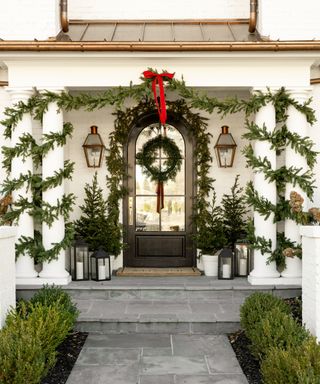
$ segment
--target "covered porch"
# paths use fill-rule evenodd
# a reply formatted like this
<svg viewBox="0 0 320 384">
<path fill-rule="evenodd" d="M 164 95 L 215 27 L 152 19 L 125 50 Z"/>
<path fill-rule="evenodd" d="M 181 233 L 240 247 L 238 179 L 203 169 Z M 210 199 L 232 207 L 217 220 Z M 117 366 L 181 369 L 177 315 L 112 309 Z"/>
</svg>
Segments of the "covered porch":
<svg viewBox="0 0 320 384">
<path fill-rule="evenodd" d="M 209 51 L 204 52 L 179 52 L 175 51 L 159 52 L 122 51 L 106 52 L 27 52 L 23 54 L 7 51 L 2 59 L 8 70 L 9 87 L 1 89 L 1 109 L 21 101 L 26 103 L 34 93 L 48 91 L 57 94 L 66 91 L 75 97 L 84 92 L 92 95 L 107 90 L 139 83 L 141 74 L 147 67 L 168 68 L 179 79 L 183 78 L 187 86 L 201 93 L 224 100 L 235 98 L 247 100 L 257 92 L 275 92 L 284 86 L 292 99 L 302 105 L 313 95 L 315 104 L 319 94 L 319 85 L 310 85 L 310 70 L 315 61 L 314 53 L 305 51 L 298 52 L 284 51 L 279 52 L 259 51 Z M 15 146 L 22 134 L 30 134 L 38 140 L 51 132 L 61 132 L 64 122 L 71 122 L 74 127 L 73 137 L 62 147 L 54 147 L 42 160 L 42 178 L 50 177 L 62 167 L 65 160 L 75 162 L 73 178 L 43 194 L 44 202 L 51 203 L 66 193 L 73 193 L 76 197 L 76 206 L 69 219 L 74 220 L 80 216 L 79 206 L 84 196 L 83 185 L 91 181 L 94 171 L 88 168 L 81 147 L 91 125 L 97 125 L 107 149 L 109 142 L 109 135 L 113 130 L 113 107 L 108 105 L 94 111 L 58 109 L 57 101 L 53 101 L 44 112 L 42 125 L 33 119 L 31 113 L 24 113 L 22 120 L 18 122 L 10 143 Z M 216 180 L 215 187 L 219 201 L 223 193 L 230 187 L 236 175 L 240 174 L 240 184 L 244 187 L 248 181 L 252 181 L 259 195 L 277 204 L 276 184 L 265 179 L 263 172 L 254 172 L 246 166 L 246 160 L 241 151 L 249 142 L 241 137 L 245 132 L 245 114 L 241 112 L 227 115 L 222 118 L 217 114 L 200 111 L 201 116 L 208 118 L 208 131 L 212 136 L 211 146 L 213 162 L 208 175 Z M 61 250 L 57 260 L 43 263 L 41 271 L 36 272 L 33 258 L 26 254 L 19 257 L 16 264 L 17 286 L 51 283 L 64 285 L 70 283 L 70 275 L 66 271 L 66 252 Z M 280 274 L 274 261 L 266 265 L 266 255 L 257 249 L 254 252 L 254 267 L 247 280 L 254 285 L 301 285 L 301 267 L 289 269 Z M 214 145 L 222 125 L 228 125 L 238 146 L 233 168 L 218 168 L 214 152 Z M 274 170 L 282 164 L 308 170 L 306 160 L 289 146 L 277 160 L 276 151 L 264 142 L 255 142 L 254 147 L 255 155 L 262 158 L 266 155 Z M 289 106 L 287 113 L 287 127 L 290 132 L 311 137 L 319 150 L 319 139 L 316 134 L 317 126 L 310 127 L 304 114 Z M 42 226 L 43 245 L 47 250 L 64 238 L 64 218 L 60 214 L 51 225 Z M 268 219 L 254 211 L 255 235 L 271 239 L 272 249 L 276 247 L 277 226 L 271 215 Z M 272 103 L 266 103 L 255 113 L 254 120 L 258 126 L 264 126 L 271 133 L 276 125 L 276 112 Z M 32 161 L 17 157 L 12 162 L 12 177 L 17 177 L 22 173 L 35 171 Z M 33 236 L 34 222 L 30 215 L 24 214 L 19 218 L 17 238 L 24 236 Z M 290 219 L 283 223 L 285 235 L 298 243 L 300 238 L 298 225 Z M 295 190 L 304 196 L 304 209 L 319 205 L 319 194 L 315 194 L 314 203 L 310 202 L 305 193 L 297 186 Z M 106 169 L 103 165 L 98 171 L 98 178 L 107 197 L 109 192 L 105 186 Z M 25 187 L 13 193 L 14 199 L 20 195 L 31 200 L 30 192 Z M 115 269 L 125 266 L 122 254 L 115 261 Z M 289 181 L 285 189 L 287 199 L 294 186 Z M 317 185 L 320 179 L 319 165 L 315 165 Z M 174 99 L 180 96 L 174 92 L 167 95 L 167 99 Z M 120 222 L 123 223 L 124 213 L 120 202 Z M 128 99 L 128 106 L 134 105 L 135 101 Z M 2 137 L 2 145 L 10 144 Z M 196 250 L 193 246 L 193 256 L 195 261 Z M 320 110 L 315 108 L 317 115 Z"/>
</svg>

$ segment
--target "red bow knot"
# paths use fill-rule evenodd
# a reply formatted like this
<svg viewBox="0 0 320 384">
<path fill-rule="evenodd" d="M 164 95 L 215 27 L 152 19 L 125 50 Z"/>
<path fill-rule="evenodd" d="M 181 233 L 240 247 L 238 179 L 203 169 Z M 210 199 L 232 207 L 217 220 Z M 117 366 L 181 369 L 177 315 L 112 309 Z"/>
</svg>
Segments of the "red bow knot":
<svg viewBox="0 0 320 384">
<path fill-rule="evenodd" d="M 152 84 L 152 88 L 156 105 L 158 110 L 160 121 L 162 125 L 165 125 L 167 117 L 166 106 L 164 89 L 163 80 L 165 78 L 172 79 L 174 76 L 174 74 L 165 72 L 160 74 L 150 71 L 144 71 L 143 74 L 145 78 L 149 79 L 153 79 Z M 159 103 L 157 95 L 157 86 L 158 84 L 159 88 L 160 103 Z"/>
</svg>

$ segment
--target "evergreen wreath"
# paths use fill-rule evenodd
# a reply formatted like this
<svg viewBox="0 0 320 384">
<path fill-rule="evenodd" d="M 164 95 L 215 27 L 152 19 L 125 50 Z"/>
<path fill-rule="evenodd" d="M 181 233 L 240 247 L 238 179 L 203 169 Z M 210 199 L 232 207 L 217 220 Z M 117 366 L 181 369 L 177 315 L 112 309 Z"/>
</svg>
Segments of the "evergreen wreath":
<svg viewBox="0 0 320 384">
<path fill-rule="evenodd" d="M 136 154 L 137 164 L 142 166 L 143 173 L 150 177 L 152 181 L 159 182 L 165 182 L 169 180 L 174 180 L 177 174 L 181 168 L 182 162 L 181 154 L 180 150 L 174 142 L 174 141 L 166 136 L 160 135 L 154 138 L 147 141 L 143 146 L 141 150 Z M 167 156 L 164 162 L 165 168 L 157 167 L 153 165 L 156 159 L 156 150 L 162 150 Z"/>
</svg>

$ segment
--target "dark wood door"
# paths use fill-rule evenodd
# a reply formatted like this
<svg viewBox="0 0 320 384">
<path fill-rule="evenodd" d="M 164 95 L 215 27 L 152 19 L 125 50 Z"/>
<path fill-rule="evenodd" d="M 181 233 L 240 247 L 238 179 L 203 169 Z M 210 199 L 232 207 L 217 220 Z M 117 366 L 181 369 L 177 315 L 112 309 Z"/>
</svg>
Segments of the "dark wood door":
<svg viewBox="0 0 320 384">
<path fill-rule="evenodd" d="M 192 238 L 192 205 L 194 185 L 193 158 L 193 151 L 192 140 L 187 132 L 186 126 L 180 121 L 176 121 L 173 116 L 168 115 L 167 128 L 167 136 L 173 139 L 179 148 L 183 156 L 183 161 L 181 169 L 174 181 L 169 181 L 164 184 L 164 207 L 159 214 L 156 210 L 157 197 L 156 192 L 156 184 L 142 172 L 142 168 L 136 164 L 136 155 L 142 147 L 145 142 L 159 134 L 158 114 L 154 114 L 141 119 L 131 131 L 126 152 L 128 168 L 128 187 L 129 193 L 124 202 L 124 211 L 125 237 L 127 247 L 124 252 L 124 266 L 139 267 L 186 267 L 195 265 L 194 249 Z M 165 160 L 165 154 L 159 152 L 157 162 L 161 165 Z"/>
</svg>

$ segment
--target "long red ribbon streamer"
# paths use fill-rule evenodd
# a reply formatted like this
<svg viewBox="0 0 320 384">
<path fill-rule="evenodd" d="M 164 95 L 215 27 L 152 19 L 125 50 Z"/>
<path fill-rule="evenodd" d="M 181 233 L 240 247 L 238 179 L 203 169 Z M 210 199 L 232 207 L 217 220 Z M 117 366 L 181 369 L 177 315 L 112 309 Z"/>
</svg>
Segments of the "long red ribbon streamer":
<svg viewBox="0 0 320 384">
<path fill-rule="evenodd" d="M 156 73 L 151 71 L 144 71 L 143 74 L 145 78 L 149 79 L 153 79 L 152 83 L 152 87 L 154 98 L 157 108 L 159 115 L 160 122 L 164 128 L 167 118 L 166 104 L 165 97 L 163 81 L 164 78 L 172 79 L 174 76 L 174 72 L 173 74 L 165 72 L 161 74 Z M 157 213 L 159 213 L 164 206 L 164 191 L 163 182 L 159 181 L 156 189 L 157 197 Z M 157 88 L 157 84 L 159 88 L 159 96 L 160 102 L 158 101 Z"/>
<path fill-rule="evenodd" d="M 162 125 L 165 125 L 167 117 L 166 105 L 164 89 L 163 80 L 163 78 L 167 78 L 172 79 L 174 76 L 174 74 L 165 72 L 160 74 L 150 71 L 144 71 L 143 74 L 145 78 L 149 79 L 153 79 L 152 84 L 152 88 L 156 105 L 158 110 L 160 121 Z M 159 91 L 160 103 L 159 103 L 157 95 L 157 84 L 159 88 Z"/>
</svg>

